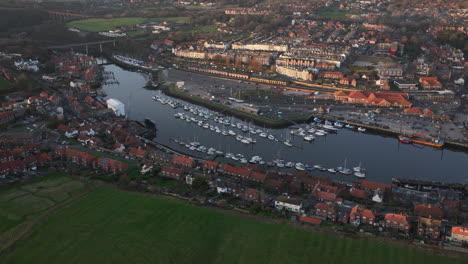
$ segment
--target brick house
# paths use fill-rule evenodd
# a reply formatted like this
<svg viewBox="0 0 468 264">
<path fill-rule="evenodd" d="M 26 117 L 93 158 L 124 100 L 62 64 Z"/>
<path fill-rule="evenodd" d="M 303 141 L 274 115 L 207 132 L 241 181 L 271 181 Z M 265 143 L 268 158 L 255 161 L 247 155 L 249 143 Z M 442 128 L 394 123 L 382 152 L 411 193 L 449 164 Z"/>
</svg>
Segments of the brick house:
<svg viewBox="0 0 468 264">
<path fill-rule="evenodd" d="M 175 155 L 172 160 L 172 164 L 182 166 L 188 168 L 193 168 L 195 165 L 195 161 L 191 158 Z"/>
<path fill-rule="evenodd" d="M 181 168 L 174 167 L 170 165 L 164 165 L 161 170 L 161 175 L 164 177 L 171 178 L 176 180 L 180 180 L 182 178 L 183 174 L 183 169 Z"/>
<path fill-rule="evenodd" d="M 350 223 L 357 226 L 361 224 L 366 224 L 373 225 L 375 222 L 375 216 L 373 212 L 367 209 L 362 208 L 358 205 L 354 206 L 356 207 L 353 207 L 350 213 L 349 220 Z"/>
<path fill-rule="evenodd" d="M 405 215 L 389 213 L 385 215 L 385 227 L 396 229 L 403 231 L 407 233 L 409 231 L 410 225 Z"/>
<path fill-rule="evenodd" d="M 433 239 L 439 239 L 440 237 L 441 220 L 431 219 L 432 218 L 419 217 L 418 224 L 418 228 L 417 233 L 419 236 L 426 237 Z"/>
<path fill-rule="evenodd" d="M 438 207 L 433 206 L 429 204 L 430 205 L 416 205 L 414 209 L 414 215 L 427 218 L 431 218 L 441 220 L 443 217 L 443 211 Z"/>
<path fill-rule="evenodd" d="M 202 168 L 205 170 L 210 170 L 215 172 L 218 166 L 218 163 L 217 162 L 209 161 L 204 161 L 202 165 Z"/>
<path fill-rule="evenodd" d="M 335 204 L 331 203 L 319 203 L 315 205 L 315 213 L 316 215 L 332 221 L 336 221 L 337 217 L 337 208 Z"/>
</svg>

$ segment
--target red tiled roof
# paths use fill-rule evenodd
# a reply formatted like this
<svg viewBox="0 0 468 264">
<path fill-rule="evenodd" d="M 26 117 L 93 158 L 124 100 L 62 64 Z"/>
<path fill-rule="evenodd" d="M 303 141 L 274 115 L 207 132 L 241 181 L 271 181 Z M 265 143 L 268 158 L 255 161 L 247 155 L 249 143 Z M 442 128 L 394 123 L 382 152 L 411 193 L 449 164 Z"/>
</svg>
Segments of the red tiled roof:
<svg viewBox="0 0 468 264">
<path fill-rule="evenodd" d="M 385 221 L 394 221 L 398 223 L 404 224 L 408 224 L 407 217 L 404 215 L 389 213 L 385 215 Z"/>
<path fill-rule="evenodd" d="M 182 165 L 188 167 L 193 167 L 195 162 L 192 158 L 185 157 L 181 156 L 175 155 L 172 160 L 172 163 L 175 164 Z"/>
<path fill-rule="evenodd" d="M 457 227 L 452 227 L 452 234 L 455 234 L 463 236 L 468 237 L 468 228 L 459 226 Z"/>
<path fill-rule="evenodd" d="M 362 208 L 361 209 L 359 205 L 356 205 L 351 211 L 350 216 L 363 216 L 367 218 L 368 219 L 375 219 L 374 213 L 371 211 L 367 209 Z"/>
<path fill-rule="evenodd" d="M 221 170 L 225 173 L 239 176 L 243 177 L 247 177 L 250 175 L 250 171 L 248 168 L 242 167 L 237 167 L 224 164 L 222 165 L 221 166 Z"/>
<path fill-rule="evenodd" d="M 315 191 L 315 194 L 314 194 L 317 198 L 330 201 L 334 201 L 336 199 L 336 195 L 333 193 L 326 192 L 320 191 Z"/>
<path fill-rule="evenodd" d="M 318 226 L 321 222 L 321 220 L 316 218 L 311 217 L 301 216 L 299 219 L 299 221 L 313 224 L 318 224 Z"/>
<path fill-rule="evenodd" d="M 162 172 L 171 173 L 175 174 L 180 175 L 182 174 L 183 170 L 182 168 L 179 168 L 168 165 L 163 165 L 163 167 L 161 169 Z"/>
<path fill-rule="evenodd" d="M 387 189 L 391 189 L 392 185 L 369 181 L 367 180 L 363 180 L 361 183 L 361 187 L 365 189 L 371 190 L 375 191 L 375 190 L 379 189 L 382 191 L 386 190 Z"/>
<path fill-rule="evenodd" d="M 217 162 L 209 161 L 204 161 L 203 166 L 203 168 L 210 169 L 216 169 L 218 165 L 218 163 Z"/>
<path fill-rule="evenodd" d="M 146 153 L 147 152 L 141 149 L 138 149 L 134 147 L 132 147 L 129 152 L 129 153 L 139 157 L 144 157 Z"/>
<path fill-rule="evenodd" d="M 435 207 L 431 205 L 416 205 L 414 209 L 414 214 L 418 216 L 429 218 L 432 217 L 430 218 L 442 219 L 443 217 L 443 213 L 441 209 L 437 207 Z"/>
<path fill-rule="evenodd" d="M 365 198 L 369 195 L 368 194 L 366 191 L 354 188 L 350 191 L 350 194 L 355 197 L 361 198 Z"/>
<path fill-rule="evenodd" d="M 255 181 L 262 182 L 265 180 L 266 175 L 265 173 L 257 172 L 252 172 L 250 176 L 251 179 Z"/>
</svg>

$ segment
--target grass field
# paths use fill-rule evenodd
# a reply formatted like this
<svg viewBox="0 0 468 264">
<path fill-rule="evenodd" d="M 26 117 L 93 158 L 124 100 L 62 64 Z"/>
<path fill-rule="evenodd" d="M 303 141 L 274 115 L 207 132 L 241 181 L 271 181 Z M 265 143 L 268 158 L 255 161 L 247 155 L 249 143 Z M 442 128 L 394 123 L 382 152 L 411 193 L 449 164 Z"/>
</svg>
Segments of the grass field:
<svg viewBox="0 0 468 264">
<path fill-rule="evenodd" d="M 64 176 L 63 174 L 58 173 L 56 174 L 51 174 L 43 178 L 36 179 L 31 182 L 24 185 L 13 186 L 5 190 L 0 191 L 0 235 L 4 232 L 24 221 L 26 217 L 39 213 L 69 198 L 77 191 L 81 190 L 85 184 L 81 182 L 73 180 Z"/>
<path fill-rule="evenodd" d="M 95 32 L 114 30 L 121 26 L 130 25 L 134 25 L 144 23 L 147 19 L 140 17 L 126 17 L 122 18 L 102 19 L 90 19 L 73 21 L 67 24 L 70 27 L 76 28 L 80 30 Z"/>
<path fill-rule="evenodd" d="M 6 80 L 2 78 L 0 78 L 0 90 L 7 89 L 11 88 L 11 84 Z"/>
<path fill-rule="evenodd" d="M 141 194 L 124 192 L 108 187 L 101 187 L 84 198 L 51 217 L 48 222 L 38 227 L 30 237 L 20 242 L 0 260 L 2 264 L 11 263 L 165 263 L 320 263 L 396 264 L 395 263 L 455 264 L 467 262 L 457 259 L 451 259 L 408 248 L 387 247 L 377 243 L 373 240 L 356 240 L 334 237 L 302 230 L 287 225 L 262 223 L 247 219 L 228 215 L 210 209 L 197 207 L 181 201 L 161 199 Z"/>
<path fill-rule="evenodd" d="M 188 23 L 190 18 L 188 17 L 178 17 L 156 18 L 132 17 L 125 17 L 121 18 L 101 19 L 90 19 L 73 21 L 68 23 L 67 26 L 70 27 L 85 31 L 96 32 L 114 30 L 122 26 L 131 26 L 143 23 L 152 21 L 156 22 L 160 22 L 164 21 L 180 23 Z"/>
<path fill-rule="evenodd" d="M 319 15 L 323 17 L 340 18 L 345 18 L 347 13 L 346 12 L 338 11 L 322 11 L 318 13 L 320 14 Z"/>
</svg>

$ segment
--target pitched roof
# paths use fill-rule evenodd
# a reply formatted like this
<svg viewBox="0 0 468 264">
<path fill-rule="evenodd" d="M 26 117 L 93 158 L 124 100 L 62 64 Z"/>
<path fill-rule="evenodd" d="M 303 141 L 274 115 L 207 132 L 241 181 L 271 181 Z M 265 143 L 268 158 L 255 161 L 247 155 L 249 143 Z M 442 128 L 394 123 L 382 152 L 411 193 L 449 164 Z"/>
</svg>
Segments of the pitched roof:
<svg viewBox="0 0 468 264">
<path fill-rule="evenodd" d="M 414 214 L 418 216 L 429 218 L 443 219 L 443 213 L 441 209 L 437 207 L 435 207 L 431 205 L 416 205 L 414 209 Z"/>
<path fill-rule="evenodd" d="M 368 197 L 368 193 L 365 191 L 360 189 L 352 188 L 350 192 L 351 195 L 355 197 L 362 198 L 366 198 Z"/>
<path fill-rule="evenodd" d="M 468 237 L 468 228 L 466 227 L 456 226 L 458 227 L 452 227 L 452 234 L 455 234 L 463 236 Z"/>
<path fill-rule="evenodd" d="M 172 163 L 177 164 L 179 164 L 190 167 L 194 167 L 193 166 L 195 162 L 192 158 L 185 157 L 176 155 L 173 158 Z"/>
<path fill-rule="evenodd" d="M 350 216 L 361 216 L 365 217 L 369 219 L 370 218 L 375 218 L 375 216 L 373 212 L 367 209 L 362 208 L 358 205 L 354 206 L 356 207 L 353 207 L 350 213 Z"/>
<path fill-rule="evenodd" d="M 311 217 L 301 216 L 299 219 L 299 221 L 313 224 L 320 224 L 321 222 L 321 220 L 316 218 Z"/>
<path fill-rule="evenodd" d="M 144 157 L 146 153 L 147 152 L 141 149 L 138 149 L 134 147 L 132 147 L 129 152 L 129 153 L 140 157 Z"/>
<path fill-rule="evenodd" d="M 363 180 L 361 183 L 361 187 L 365 189 L 374 190 L 374 191 L 378 189 L 382 190 L 383 191 L 387 189 L 391 189 L 392 185 L 369 181 L 367 180 Z"/>
<path fill-rule="evenodd" d="M 405 215 L 389 213 L 385 215 L 385 221 L 389 220 L 390 221 L 394 221 L 398 223 L 404 224 L 408 224 L 407 217 Z"/>
<path fill-rule="evenodd" d="M 184 169 L 175 167 L 168 165 L 163 165 L 163 167 L 161 169 L 162 172 L 170 173 L 178 175 L 181 175 L 183 171 L 183 170 Z"/>
</svg>

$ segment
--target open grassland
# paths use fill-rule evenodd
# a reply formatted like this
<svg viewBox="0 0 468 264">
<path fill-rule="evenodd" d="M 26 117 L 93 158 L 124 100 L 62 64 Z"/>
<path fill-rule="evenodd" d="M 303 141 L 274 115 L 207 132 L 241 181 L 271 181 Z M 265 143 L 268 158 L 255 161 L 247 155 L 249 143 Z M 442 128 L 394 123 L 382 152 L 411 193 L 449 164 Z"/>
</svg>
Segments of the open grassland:
<svg viewBox="0 0 468 264">
<path fill-rule="evenodd" d="M 132 26 L 143 23 L 150 22 L 163 22 L 163 21 L 179 23 L 188 23 L 190 19 L 189 17 L 177 17 L 155 18 L 133 17 L 121 17 L 123 18 L 97 19 L 90 19 L 73 21 L 68 23 L 67 26 L 70 27 L 85 31 L 96 32 L 113 30 L 117 29 L 122 26 Z"/>
<path fill-rule="evenodd" d="M 322 17 L 339 18 L 345 18 L 347 13 L 342 11 L 320 11 L 319 14 Z"/>
<path fill-rule="evenodd" d="M 45 177 L 37 179 L 27 184 L 14 186 L 4 190 L 0 190 L 0 235 L 8 230 L 21 223 L 28 217 L 32 216 L 70 198 L 74 194 L 79 191 L 84 187 L 84 183 L 66 177 L 62 174 L 59 173 L 55 174 L 51 174 Z"/>
<path fill-rule="evenodd" d="M 90 19 L 73 21 L 67 24 L 70 27 L 85 31 L 96 32 L 114 30 L 121 26 L 131 26 L 146 22 L 146 19 L 141 17 L 125 17 L 123 18 L 101 19 Z"/>
<path fill-rule="evenodd" d="M 306 231 L 283 224 L 260 223 L 249 219 L 228 215 L 210 209 L 194 206 L 184 202 L 157 198 L 142 194 L 125 192 L 107 187 L 101 187 L 79 201 L 52 216 L 47 223 L 37 227 L 35 232 L 28 238 L 20 242 L 9 252 L 4 255 L 0 263 L 174 263 L 322 263 L 393 264 L 398 263 L 451 264 L 466 263 L 465 260 L 448 258 L 409 248 L 388 247 L 373 240 L 354 240 Z"/>
</svg>

